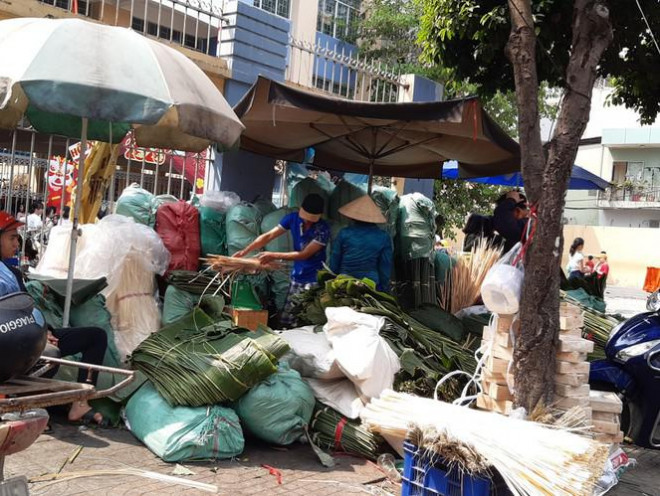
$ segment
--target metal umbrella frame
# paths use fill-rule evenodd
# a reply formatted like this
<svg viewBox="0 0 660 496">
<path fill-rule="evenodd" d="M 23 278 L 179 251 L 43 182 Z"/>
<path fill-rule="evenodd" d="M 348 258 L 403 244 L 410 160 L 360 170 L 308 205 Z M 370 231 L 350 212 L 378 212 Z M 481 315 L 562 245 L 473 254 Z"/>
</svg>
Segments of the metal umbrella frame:
<svg viewBox="0 0 660 496">
<path fill-rule="evenodd" d="M 232 147 L 243 130 L 243 126 L 220 92 L 197 65 L 178 51 L 124 28 L 111 27 L 78 19 L 38 19 L 22 18 L 0 21 L 0 56 L 4 61 L 0 71 L 0 127 L 15 128 L 25 115 L 35 129 L 42 132 L 70 137 L 80 136 L 81 144 L 78 172 L 79 178 L 73 212 L 66 295 L 63 322 L 66 327 L 69 322 L 77 240 L 81 233 L 78 227 L 85 169 L 85 152 L 89 138 L 118 143 L 131 128 L 135 128 L 136 141 L 139 146 L 165 147 L 198 152 L 215 142 L 224 147 Z M 70 67 L 71 71 L 62 71 L 61 66 Z"/>
</svg>

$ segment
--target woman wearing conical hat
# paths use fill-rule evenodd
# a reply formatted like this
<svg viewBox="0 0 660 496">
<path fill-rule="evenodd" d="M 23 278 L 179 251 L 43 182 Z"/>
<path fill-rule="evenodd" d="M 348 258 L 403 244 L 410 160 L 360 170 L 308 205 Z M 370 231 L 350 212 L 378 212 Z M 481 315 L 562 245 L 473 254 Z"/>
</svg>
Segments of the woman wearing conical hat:
<svg viewBox="0 0 660 496">
<path fill-rule="evenodd" d="M 367 277 L 375 282 L 379 290 L 388 292 L 392 267 L 392 241 L 388 233 L 380 228 L 377 224 L 385 224 L 386 220 L 379 208 L 369 196 L 365 195 L 341 207 L 339 211 L 343 216 L 353 220 L 354 224 L 341 230 L 333 243 L 330 261 L 330 269 L 337 274 L 347 274 L 357 278 Z"/>
</svg>

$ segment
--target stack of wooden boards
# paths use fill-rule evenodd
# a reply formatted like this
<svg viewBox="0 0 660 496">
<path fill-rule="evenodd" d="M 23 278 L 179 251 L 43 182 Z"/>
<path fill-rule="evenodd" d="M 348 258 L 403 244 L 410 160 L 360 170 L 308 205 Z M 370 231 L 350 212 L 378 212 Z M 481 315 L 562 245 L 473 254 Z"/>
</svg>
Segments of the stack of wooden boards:
<svg viewBox="0 0 660 496">
<path fill-rule="evenodd" d="M 595 438 L 599 441 L 607 443 L 617 443 L 623 441 L 623 434 L 620 430 L 621 401 L 616 394 L 590 390 L 589 381 L 590 366 L 586 356 L 593 351 L 594 343 L 581 337 L 584 321 L 581 309 L 569 303 L 561 303 L 560 312 L 560 331 L 555 380 L 555 397 L 554 408 L 560 412 L 579 406 L 583 408 L 587 419 L 591 421 Z M 507 384 L 513 384 L 513 375 L 509 365 L 513 358 L 513 338 L 518 334 L 519 324 L 513 315 L 499 315 L 493 324 L 484 328 L 482 346 L 490 347 L 490 353 L 482 370 L 482 385 L 483 391 L 477 398 L 477 406 L 482 409 L 507 415 L 512 411 L 514 399 Z"/>
<path fill-rule="evenodd" d="M 477 406 L 482 409 L 488 410 L 503 414 L 508 415 L 513 407 L 513 398 L 507 382 L 513 382 L 513 370 L 509 371 L 509 365 L 513 359 L 513 346 L 514 342 L 511 334 L 517 334 L 518 322 L 513 315 L 498 315 L 492 325 L 484 327 L 482 345 L 490 348 L 487 359 L 482 370 L 482 392 L 477 398 Z"/>
</svg>

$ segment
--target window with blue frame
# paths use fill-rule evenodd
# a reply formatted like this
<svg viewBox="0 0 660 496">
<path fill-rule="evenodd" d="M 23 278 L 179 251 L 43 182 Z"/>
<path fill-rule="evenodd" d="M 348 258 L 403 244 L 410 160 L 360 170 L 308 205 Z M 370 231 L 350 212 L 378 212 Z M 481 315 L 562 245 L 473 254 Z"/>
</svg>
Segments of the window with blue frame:
<svg viewBox="0 0 660 496">
<path fill-rule="evenodd" d="M 353 44 L 357 38 L 360 15 L 360 11 L 362 0 L 319 0 L 319 7 L 317 23 L 317 31 L 333 37 Z"/>
<path fill-rule="evenodd" d="M 290 17 L 290 0 L 254 0 L 254 6 L 260 9 L 277 15 L 284 18 L 289 19 Z"/>
</svg>

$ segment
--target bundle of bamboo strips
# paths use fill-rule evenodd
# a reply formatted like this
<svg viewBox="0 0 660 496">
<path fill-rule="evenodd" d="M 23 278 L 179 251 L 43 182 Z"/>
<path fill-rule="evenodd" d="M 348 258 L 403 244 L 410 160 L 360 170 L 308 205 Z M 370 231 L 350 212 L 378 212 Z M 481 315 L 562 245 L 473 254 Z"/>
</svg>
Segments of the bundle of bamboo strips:
<svg viewBox="0 0 660 496">
<path fill-rule="evenodd" d="M 281 264 L 274 262 L 263 263 L 257 258 L 241 258 L 219 255 L 209 255 L 208 257 L 199 259 L 205 263 L 209 264 L 214 271 L 224 274 L 229 273 L 235 273 L 252 274 L 267 270 L 277 270 L 281 268 Z"/>
<path fill-rule="evenodd" d="M 498 261 L 502 254 L 502 249 L 494 246 L 483 237 L 468 255 L 459 257 L 442 289 L 438 303 L 445 310 L 455 314 L 461 310 L 475 304 L 479 297 L 483 281 L 490 268 Z"/>
<path fill-rule="evenodd" d="M 467 447 L 500 473 L 513 494 L 517 496 L 591 496 L 597 479 L 601 476 L 608 453 L 607 446 L 587 438 L 560 429 L 552 428 L 535 423 L 461 407 L 392 391 L 385 391 L 380 398 L 372 400 L 360 415 L 368 428 L 386 437 L 404 437 L 411 427 L 445 434 L 448 438 Z M 420 447 L 437 451 L 436 447 L 429 445 Z"/>
</svg>

